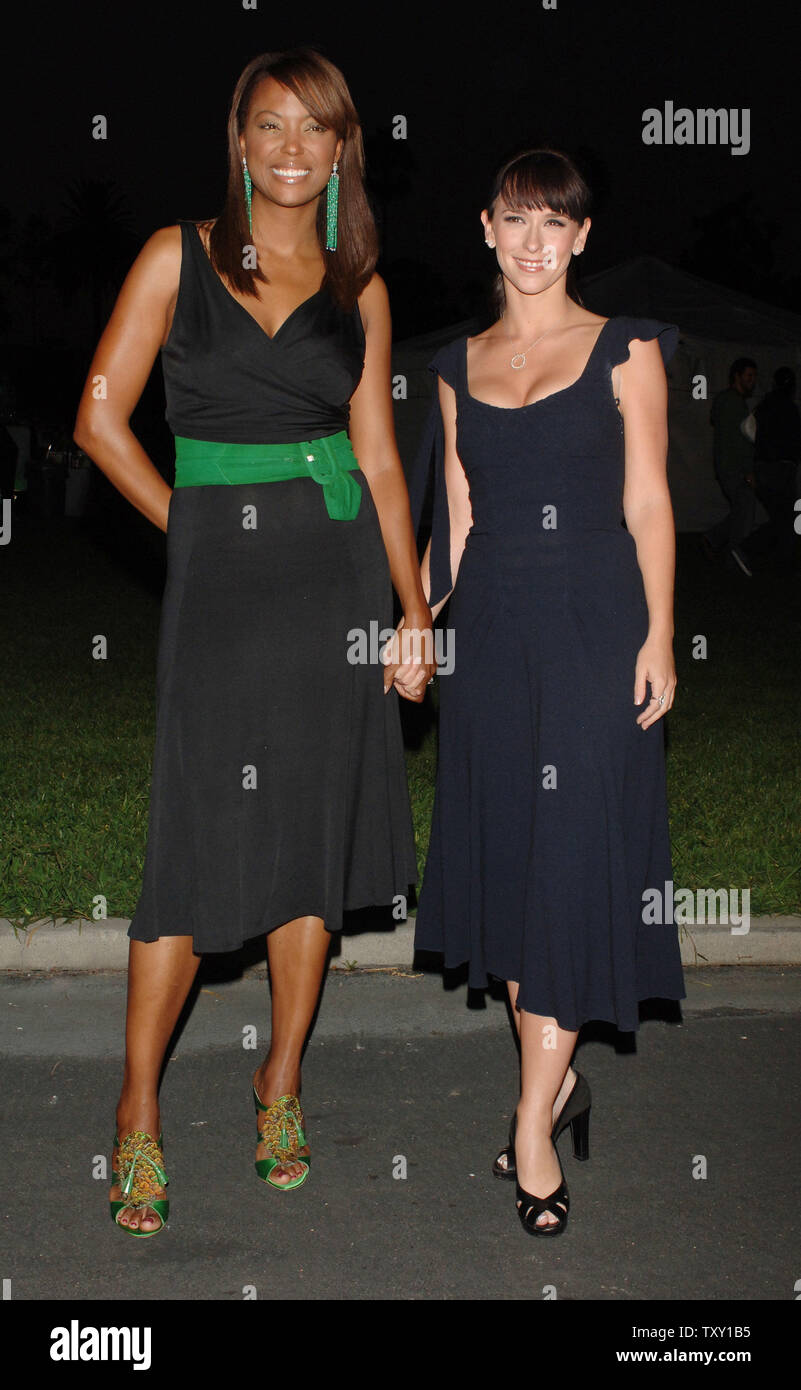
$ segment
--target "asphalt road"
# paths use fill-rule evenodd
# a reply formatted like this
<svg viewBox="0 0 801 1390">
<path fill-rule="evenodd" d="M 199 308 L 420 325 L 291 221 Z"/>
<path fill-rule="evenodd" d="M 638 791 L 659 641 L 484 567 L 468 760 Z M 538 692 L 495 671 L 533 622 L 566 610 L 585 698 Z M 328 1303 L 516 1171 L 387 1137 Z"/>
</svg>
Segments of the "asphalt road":
<svg viewBox="0 0 801 1390">
<path fill-rule="evenodd" d="M 1 1264 L 6 1296 L 16 1300 L 288 1300 L 792 1300 L 800 1276 L 798 1190 L 801 968 L 688 969 L 689 996 L 679 1020 L 648 1017 L 635 1038 L 595 1024 L 582 1033 L 577 1062 L 593 1089 L 589 1163 L 575 1162 L 566 1132 L 559 1145 L 571 1195 L 570 1226 L 557 1240 L 535 1240 L 523 1233 L 514 1209 L 514 1186 L 489 1174 L 515 1100 L 516 1059 L 503 1001 L 487 997 L 484 1008 L 469 1007 L 465 987 L 444 990 L 440 976 L 377 972 L 331 974 L 305 1062 L 303 1099 L 313 1156 L 312 1176 L 297 1192 L 277 1193 L 259 1183 L 252 1168 L 255 1125 L 249 1084 L 267 1032 L 268 994 L 264 977 L 216 978 L 205 968 L 193 1006 L 171 1048 L 161 1093 L 171 1209 L 167 1230 L 148 1242 L 127 1238 L 109 1220 L 104 1162 L 109 1158 L 120 1072 L 126 977 L 114 974 L 0 976 L 3 1216 Z M 258 1050 L 242 1046 L 256 1028 Z"/>
</svg>

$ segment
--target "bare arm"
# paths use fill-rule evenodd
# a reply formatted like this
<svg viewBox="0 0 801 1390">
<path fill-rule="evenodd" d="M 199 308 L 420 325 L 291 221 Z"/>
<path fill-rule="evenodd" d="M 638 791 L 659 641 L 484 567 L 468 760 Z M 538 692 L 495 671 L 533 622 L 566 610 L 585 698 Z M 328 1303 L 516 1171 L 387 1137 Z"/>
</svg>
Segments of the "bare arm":
<svg viewBox="0 0 801 1390">
<path fill-rule="evenodd" d="M 438 382 L 438 393 L 444 429 L 444 469 L 449 513 L 451 590 L 432 607 L 432 620 L 436 618 L 446 603 L 455 586 L 467 535 L 472 525 L 472 512 L 466 475 L 456 448 L 456 403 L 454 390 L 439 377 Z M 421 561 L 421 577 L 425 594 L 430 598 L 431 589 L 430 570 L 430 540 Z"/>
<path fill-rule="evenodd" d="M 352 398 L 349 432 L 355 455 L 367 480 L 376 509 L 389 564 L 391 577 L 403 611 L 402 627 L 409 632 L 429 633 L 429 651 L 422 651 L 431 661 L 394 663 L 387 666 L 384 685 L 389 690 L 395 677 L 401 693 L 414 698 L 422 698 L 426 682 L 435 669 L 430 613 L 421 582 L 407 486 L 395 438 L 390 386 L 391 374 L 391 324 L 387 291 L 381 276 L 374 275 L 360 297 L 360 308 L 364 322 L 366 342 L 364 371 L 358 387 Z"/>
<path fill-rule="evenodd" d="M 166 533 L 171 490 L 129 427 L 129 419 L 143 391 L 159 350 L 168 335 L 180 277 L 181 249 L 181 227 L 162 228 L 149 238 L 126 277 L 107 325 L 97 347 L 79 405 L 73 439 L 129 501 L 153 523 Z"/>
<path fill-rule="evenodd" d="M 638 656 L 635 674 L 634 702 L 639 705 L 645 698 L 647 681 L 651 686 L 652 700 L 636 720 L 644 729 L 667 712 L 673 702 L 676 678 L 672 649 L 673 629 L 673 593 L 675 562 L 675 532 L 667 476 L 667 383 L 658 342 L 634 340 L 630 345 L 630 359 L 620 367 L 620 408 L 624 419 L 625 453 L 624 512 L 627 528 L 635 541 L 649 615 L 648 636 Z M 665 699 L 661 706 L 656 698 L 664 693 Z"/>
</svg>

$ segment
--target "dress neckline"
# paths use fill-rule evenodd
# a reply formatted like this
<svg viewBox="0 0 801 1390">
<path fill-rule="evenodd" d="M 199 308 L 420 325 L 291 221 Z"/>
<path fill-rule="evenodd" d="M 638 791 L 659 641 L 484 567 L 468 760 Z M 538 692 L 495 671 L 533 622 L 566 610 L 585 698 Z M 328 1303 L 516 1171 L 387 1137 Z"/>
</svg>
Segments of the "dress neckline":
<svg viewBox="0 0 801 1390">
<path fill-rule="evenodd" d="M 469 388 L 468 363 L 468 342 L 469 334 L 464 337 L 463 344 L 462 363 L 465 394 L 469 401 L 493 410 L 506 411 L 514 411 L 527 410 L 567 393 L 579 385 L 587 374 L 605 330 L 612 319 L 608 317 L 601 326 L 599 331 L 581 372 L 575 380 L 567 386 L 529 403 L 519 406 L 501 406 L 481 400 L 473 396 Z"/>
<path fill-rule="evenodd" d="M 210 273 L 222 292 L 254 325 L 268 343 L 273 344 L 287 325 L 302 309 L 320 296 L 326 288 L 324 284 L 298 304 L 282 322 L 273 335 L 268 334 L 266 330 L 253 314 L 240 303 L 227 287 L 212 265 L 202 240 L 199 229 L 195 223 L 191 223 L 197 236 L 198 245 L 203 259 Z"/>
</svg>

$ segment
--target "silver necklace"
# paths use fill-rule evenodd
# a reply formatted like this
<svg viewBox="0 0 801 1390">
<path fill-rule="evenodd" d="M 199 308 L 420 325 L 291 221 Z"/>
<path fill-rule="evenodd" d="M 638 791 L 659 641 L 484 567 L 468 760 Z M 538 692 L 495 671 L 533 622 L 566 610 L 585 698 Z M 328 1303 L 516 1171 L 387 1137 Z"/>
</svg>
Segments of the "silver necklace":
<svg viewBox="0 0 801 1390">
<path fill-rule="evenodd" d="M 550 329 L 541 334 L 525 351 L 515 353 L 510 362 L 510 366 L 516 370 L 521 370 L 526 366 L 527 354 L 546 336 L 557 328 L 563 325 L 557 324 Z M 507 338 L 512 342 L 511 336 L 506 329 Z M 503 320 L 506 315 L 502 315 Z"/>
</svg>

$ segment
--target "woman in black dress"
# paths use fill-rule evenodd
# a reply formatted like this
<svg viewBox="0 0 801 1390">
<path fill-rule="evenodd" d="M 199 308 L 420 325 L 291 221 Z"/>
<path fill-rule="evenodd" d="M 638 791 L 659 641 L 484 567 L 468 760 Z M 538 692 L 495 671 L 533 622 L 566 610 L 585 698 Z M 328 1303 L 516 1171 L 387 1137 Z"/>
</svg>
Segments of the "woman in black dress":
<svg viewBox="0 0 801 1390">
<path fill-rule="evenodd" d="M 229 951 L 265 931 L 273 1001 L 270 1052 L 253 1077 L 259 1177 L 280 1191 L 301 1185 L 310 1162 L 299 1099 L 301 1054 L 318 998 L 332 931 L 341 928 L 342 910 L 389 902 L 417 878 L 396 690 L 418 700 L 434 665 L 401 653 L 394 637 L 387 667 L 353 662 L 354 634 L 392 625 L 392 583 L 401 601 L 403 630 L 431 638 L 429 611 L 422 591 L 405 482 L 394 439 L 389 372 L 390 326 L 386 289 L 375 272 L 376 233 L 364 192 L 362 131 L 340 70 L 310 49 L 255 58 L 236 83 L 229 120 L 229 184 L 225 207 L 217 222 L 166 227 L 150 238 L 129 274 L 92 363 L 74 437 L 130 501 L 167 534 L 168 571 L 159 638 L 156 736 L 144 880 L 131 928 L 125 1074 L 117 1114 L 110 1211 L 118 1226 L 142 1238 L 163 1229 L 168 1211 L 157 1092 L 162 1057 L 204 952 Z M 176 482 L 171 492 L 127 424 L 160 349 L 170 425 L 176 438 Z"/>
<path fill-rule="evenodd" d="M 647 997 L 684 998 L 678 941 L 673 923 L 644 921 L 644 893 L 671 880 L 661 719 L 672 705 L 676 681 L 672 651 L 673 521 L 667 482 L 666 361 L 677 345 L 676 327 L 649 320 L 597 317 L 569 293 L 568 271 L 589 235 L 589 190 L 570 160 L 555 151 L 529 151 L 502 168 L 481 221 L 499 263 L 499 317 L 485 333 L 450 344 L 432 360 L 438 389 L 412 489 L 413 511 L 419 512 L 431 463 L 434 468 L 433 525 L 421 571 L 435 618 L 452 591 L 449 616 L 455 647 L 455 669 L 440 681 L 439 758 L 431 841 L 417 916 L 416 947 L 444 953 L 446 968 L 469 962 L 470 985 L 482 987 L 490 974 L 506 981 L 521 1044 L 521 1091 L 509 1145 L 495 1162 L 497 1176 L 517 1176 L 517 1207 L 525 1229 L 534 1234 L 557 1235 L 567 1224 L 568 1194 L 553 1140 L 570 1123 L 577 1157 L 587 1157 L 589 1086 L 570 1065 L 579 1026 L 590 1019 L 609 1020 L 625 1031 L 638 1028 L 638 1001 Z"/>
</svg>

